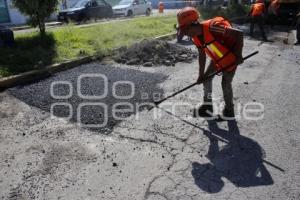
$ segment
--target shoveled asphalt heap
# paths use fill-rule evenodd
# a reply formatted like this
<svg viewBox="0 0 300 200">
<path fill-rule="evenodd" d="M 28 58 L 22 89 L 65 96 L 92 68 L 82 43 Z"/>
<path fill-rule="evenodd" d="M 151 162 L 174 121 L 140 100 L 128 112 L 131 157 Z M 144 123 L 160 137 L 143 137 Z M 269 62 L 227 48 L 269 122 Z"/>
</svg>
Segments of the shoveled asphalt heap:
<svg viewBox="0 0 300 200">
<path fill-rule="evenodd" d="M 114 56 L 114 60 L 119 63 L 130 65 L 142 65 L 146 67 L 150 67 L 158 65 L 174 66 L 178 62 L 190 62 L 197 57 L 197 53 L 192 51 L 192 50 L 179 45 L 170 43 L 166 41 L 154 40 L 145 40 L 132 46 L 127 48 L 126 47 L 119 49 L 118 53 Z"/>
<path fill-rule="evenodd" d="M 115 67 L 112 65 L 105 65 L 97 63 L 90 63 L 59 73 L 55 74 L 48 78 L 40 81 L 25 85 L 21 85 L 8 90 L 9 93 L 27 104 L 38 108 L 49 113 L 53 116 L 68 119 L 72 122 L 76 122 L 80 126 L 102 134 L 110 134 L 114 127 L 124 119 L 139 112 L 150 107 L 157 94 L 162 95 L 164 91 L 158 86 L 167 79 L 166 75 L 159 73 L 153 73 L 145 72 L 134 69 L 126 69 Z M 132 84 L 123 84 L 119 81 L 125 81 Z M 67 98 L 61 98 L 61 96 L 65 97 L 70 94 L 71 96 Z M 132 109 L 128 108 L 128 104 L 132 105 Z M 127 98 L 121 98 L 122 96 Z"/>
</svg>

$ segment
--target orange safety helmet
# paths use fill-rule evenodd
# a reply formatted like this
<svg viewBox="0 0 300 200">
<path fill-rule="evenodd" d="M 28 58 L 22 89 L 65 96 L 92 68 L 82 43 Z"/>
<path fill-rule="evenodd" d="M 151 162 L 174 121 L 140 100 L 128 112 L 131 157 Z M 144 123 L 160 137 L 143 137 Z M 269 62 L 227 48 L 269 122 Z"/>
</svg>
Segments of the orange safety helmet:
<svg viewBox="0 0 300 200">
<path fill-rule="evenodd" d="M 198 20 L 200 16 L 200 14 L 198 10 L 192 7 L 186 7 L 178 11 L 177 15 L 177 19 L 179 27 L 179 29 L 183 29 L 187 26 Z"/>
</svg>

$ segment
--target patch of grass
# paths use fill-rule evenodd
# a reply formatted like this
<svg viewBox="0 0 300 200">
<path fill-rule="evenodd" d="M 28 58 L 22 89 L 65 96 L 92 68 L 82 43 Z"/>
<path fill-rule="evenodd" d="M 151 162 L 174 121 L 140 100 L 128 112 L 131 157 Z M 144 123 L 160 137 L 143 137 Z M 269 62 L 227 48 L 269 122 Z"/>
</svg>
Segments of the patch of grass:
<svg viewBox="0 0 300 200">
<path fill-rule="evenodd" d="M 90 27 L 80 28 L 72 25 L 60 28 L 47 33 L 46 37 L 42 40 L 37 33 L 16 34 L 16 43 L 14 47 L 0 49 L 0 76 L 6 76 L 40 68 L 50 64 L 78 58 L 85 56 L 92 56 L 96 55 L 101 56 L 111 51 L 115 48 L 123 46 L 127 46 L 141 40 L 169 33 L 174 31 L 173 25 L 176 23 L 176 18 L 174 15 L 170 16 L 146 17 L 133 19 L 128 21 L 115 21 L 110 23 L 98 24 Z"/>
</svg>

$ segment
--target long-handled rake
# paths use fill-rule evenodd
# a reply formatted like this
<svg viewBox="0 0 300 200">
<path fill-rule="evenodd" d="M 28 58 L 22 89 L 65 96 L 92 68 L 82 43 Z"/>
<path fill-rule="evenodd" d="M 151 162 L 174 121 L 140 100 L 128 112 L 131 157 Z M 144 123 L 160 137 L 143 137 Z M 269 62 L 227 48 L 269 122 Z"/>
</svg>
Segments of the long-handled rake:
<svg viewBox="0 0 300 200">
<path fill-rule="evenodd" d="M 202 84 L 206 81 L 212 78 L 216 75 L 220 73 L 224 70 L 231 67 L 232 65 L 226 67 L 221 70 L 219 70 L 208 75 L 204 80 L 200 82 L 196 82 L 176 92 L 168 96 L 163 99 L 156 102 L 154 102 L 155 106 L 156 107 L 163 102 L 177 95 L 178 94 L 183 92 L 195 86 L 196 85 Z M 244 57 L 243 60 L 245 60 L 259 53 L 259 51 L 256 51 Z M 155 107 L 151 107 L 151 108 L 148 109 L 151 110 Z"/>
</svg>

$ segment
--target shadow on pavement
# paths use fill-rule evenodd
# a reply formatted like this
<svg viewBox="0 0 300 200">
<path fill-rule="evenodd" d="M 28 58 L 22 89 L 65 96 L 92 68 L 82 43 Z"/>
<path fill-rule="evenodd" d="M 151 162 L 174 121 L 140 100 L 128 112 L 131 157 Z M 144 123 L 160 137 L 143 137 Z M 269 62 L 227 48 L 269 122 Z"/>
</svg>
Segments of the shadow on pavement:
<svg viewBox="0 0 300 200">
<path fill-rule="evenodd" d="M 47 79 L 24 86 L 20 86 L 9 89 L 9 93 L 27 104 L 38 108 L 47 112 L 52 112 L 54 116 L 66 118 L 73 122 L 79 122 L 85 128 L 108 135 L 112 130 L 112 128 L 127 117 L 147 108 L 153 106 L 153 98 L 156 94 L 163 95 L 163 90 L 157 85 L 167 79 L 167 76 L 162 74 L 144 72 L 132 69 L 127 69 L 99 64 L 100 63 L 90 63 L 92 64 L 83 65 L 67 71 L 59 73 Z M 99 76 L 97 77 L 83 77 L 80 79 L 81 76 Z M 51 96 L 51 85 L 53 90 Z M 100 98 L 92 98 L 97 96 Z"/>
<path fill-rule="evenodd" d="M 192 176 L 194 177 L 195 183 L 199 188 L 209 193 L 216 193 L 221 191 L 224 186 L 224 181 L 221 179 L 224 177 L 238 187 L 249 187 L 265 185 L 273 185 L 273 180 L 263 163 L 264 152 L 260 145 L 256 141 L 241 135 L 236 121 L 228 121 L 228 131 L 218 127 L 217 123 L 214 121 L 208 121 L 209 127 L 209 131 L 203 130 L 205 135 L 209 138 L 210 142 L 209 152 L 206 156 L 212 162 L 204 164 L 201 164 L 197 162 L 192 163 Z M 225 141 L 226 145 L 221 147 L 217 141 Z"/>
</svg>

